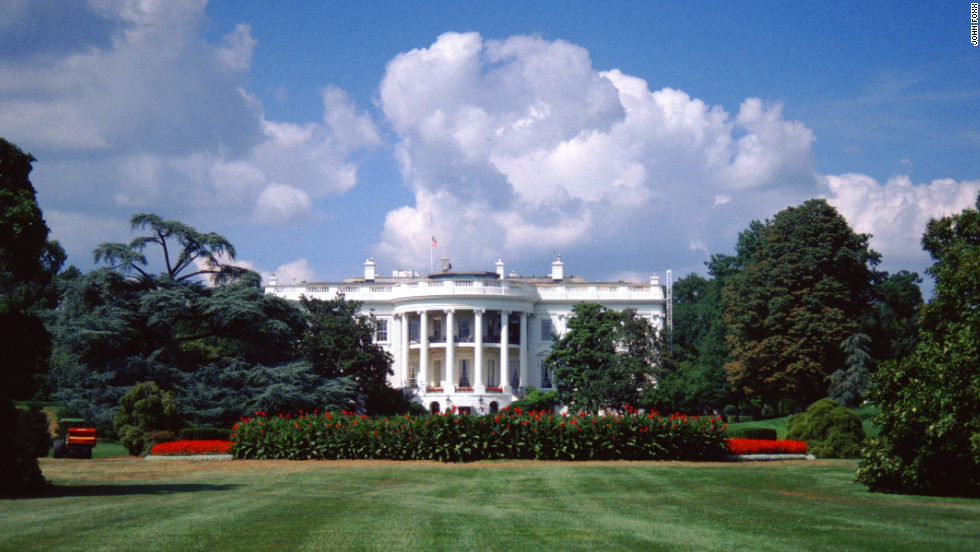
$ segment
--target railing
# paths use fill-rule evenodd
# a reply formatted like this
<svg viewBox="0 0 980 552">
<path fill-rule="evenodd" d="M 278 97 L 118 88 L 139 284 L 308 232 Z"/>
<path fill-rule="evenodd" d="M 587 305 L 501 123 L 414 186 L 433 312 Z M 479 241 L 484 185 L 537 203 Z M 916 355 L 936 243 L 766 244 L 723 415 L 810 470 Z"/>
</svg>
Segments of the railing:
<svg viewBox="0 0 980 552">
<path fill-rule="evenodd" d="M 310 298 L 331 299 L 342 293 L 347 299 L 361 301 L 389 301 L 422 297 L 455 295 L 466 296 L 506 296 L 534 301 L 543 300 L 665 300 L 664 287 L 660 285 L 638 285 L 634 283 L 602 284 L 552 284 L 539 286 L 518 282 L 473 279 L 469 280 L 416 281 L 394 284 L 303 284 L 266 286 L 265 291 L 290 300 L 297 300 L 304 295 Z"/>
</svg>

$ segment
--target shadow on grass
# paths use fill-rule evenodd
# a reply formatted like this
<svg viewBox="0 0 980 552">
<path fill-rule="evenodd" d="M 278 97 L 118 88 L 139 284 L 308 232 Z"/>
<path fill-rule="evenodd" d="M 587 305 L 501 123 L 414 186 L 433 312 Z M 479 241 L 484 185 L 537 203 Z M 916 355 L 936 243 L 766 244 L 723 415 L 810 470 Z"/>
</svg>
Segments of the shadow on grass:
<svg viewBox="0 0 980 552">
<path fill-rule="evenodd" d="M 113 485 L 89 485 L 63 486 L 53 485 L 38 493 L 13 498 L 34 499 L 47 498 L 142 495 L 163 495 L 194 492 L 221 491 L 231 490 L 241 486 L 234 484 L 115 484 Z"/>
</svg>

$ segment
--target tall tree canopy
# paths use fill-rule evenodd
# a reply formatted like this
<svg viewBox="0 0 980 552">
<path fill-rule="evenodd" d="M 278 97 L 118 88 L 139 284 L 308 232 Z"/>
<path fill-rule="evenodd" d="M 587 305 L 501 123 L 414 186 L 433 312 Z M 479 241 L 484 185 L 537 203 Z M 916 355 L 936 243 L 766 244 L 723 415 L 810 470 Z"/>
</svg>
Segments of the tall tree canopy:
<svg viewBox="0 0 980 552">
<path fill-rule="evenodd" d="M 43 483 L 36 459 L 15 439 L 17 418 L 12 399 L 27 399 L 32 395 L 35 375 L 45 371 L 50 350 L 50 337 L 38 315 L 44 308 L 52 306 L 53 294 L 51 284 L 65 257 L 63 250 L 56 243 L 48 240 L 48 229 L 36 201 L 35 191 L 29 179 L 34 158 L 0 137 L 0 492 L 30 491 Z"/>
<path fill-rule="evenodd" d="M 816 199 L 782 211 L 765 223 L 754 222 L 750 229 L 740 235 L 734 266 L 738 269 L 728 280 L 724 291 L 725 313 L 731 357 L 726 366 L 730 381 L 742 392 L 770 404 L 789 397 L 805 405 L 827 395 L 827 376 L 846 364 L 841 343 L 857 331 L 869 308 L 879 255 L 868 248 L 869 236 L 854 233 L 843 218 L 825 200 Z"/>
<path fill-rule="evenodd" d="M 707 279 L 695 274 L 691 274 L 675 282 L 673 289 L 673 322 L 672 345 L 670 353 L 671 362 L 662 363 L 662 369 L 657 376 L 657 385 L 644 400 L 644 406 L 660 410 L 693 412 L 719 410 L 731 401 L 731 385 L 724 370 L 727 354 L 721 293 L 723 278 L 718 277 Z"/>
<path fill-rule="evenodd" d="M 594 303 L 583 303 L 573 306 L 573 315 L 569 320 L 567 332 L 556 341 L 544 362 L 545 369 L 554 376 L 560 402 L 577 411 L 597 412 L 602 409 L 619 409 L 626 405 L 638 406 L 641 402 L 643 395 L 654 383 L 659 360 L 658 334 L 650 322 L 629 309 L 618 312 Z"/>
<path fill-rule="evenodd" d="M 166 276 L 178 282 L 205 275 L 210 276 L 213 282 L 220 283 L 237 279 L 247 274 L 248 270 L 222 261 L 223 256 L 232 261 L 237 253 L 232 244 L 221 235 L 214 233 L 202 233 L 187 225 L 178 221 L 165 220 L 155 214 L 139 213 L 132 217 L 130 222 L 132 231 L 148 231 L 149 235 L 137 237 L 128 244 L 118 243 L 101 243 L 94 252 L 95 261 L 107 263 L 113 270 L 135 277 L 148 286 L 154 286 L 159 278 L 146 270 L 149 262 L 144 252 L 147 245 L 154 244 L 161 249 Z"/>
<path fill-rule="evenodd" d="M 301 302 L 309 321 L 300 341 L 300 350 L 306 360 L 311 363 L 314 372 L 325 378 L 351 378 L 365 402 L 365 409 L 374 412 L 379 410 L 378 403 L 390 392 L 387 378 L 394 373 L 391 367 L 393 360 L 390 354 L 374 342 L 376 323 L 373 317 L 360 313 L 360 303 L 346 300 L 342 295 L 334 299 L 325 301 L 303 297 Z"/>
<path fill-rule="evenodd" d="M 882 409 L 875 421 L 880 427 L 879 436 L 866 447 L 858 473 L 859 481 L 878 491 L 980 496 L 980 199 L 978 195 L 976 208 L 929 223 L 921 243 L 935 261 L 928 271 L 935 279 L 934 296 L 922 309 L 917 343 L 910 356 L 883 364 L 873 376 L 869 398 Z"/>
<path fill-rule="evenodd" d="M 283 379 L 262 374 L 300 359 L 296 344 L 307 322 L 299 308 L 280 298 L 264 294 L 257 273 L 221 264 L 217 255 L 234 253 L 229 241 L 217 234 L 201 233 L 184 224 L 166 221 L 155 215 L 136 215 L 132 220 L 133 228 L 149 230 L 149 235 L 135 239 L 128 245 L 102 244 L 95 256 L 111 265 L 64 281 L 61 305 L 49 322 L 56 339 L 51 386 L 59 400 L 109 432 L 119 398 L 132 386 L 142 381 L 154 381 L 166 390 L 173 391 L 181 404 L 207 402 L 229 404 L 199 385 L 202 377 L 213 386 L 224 381 L 223 393 L 239 390 L 234 412 L 210 412 L 210 420 L 237 419 L 250 399 L 243 390 L 261 391 L 261 381 L 279 381 Z M 143 249 L 152 243 L 161 249 L 165 272 L 152 274 Z M 215 286 L 206 286 L 197 276 L 218 276 Z M 306 365 L 285 370 L 311 369 Z M 186 415 L 195 422 L 194 411 Z"/>
</svg>

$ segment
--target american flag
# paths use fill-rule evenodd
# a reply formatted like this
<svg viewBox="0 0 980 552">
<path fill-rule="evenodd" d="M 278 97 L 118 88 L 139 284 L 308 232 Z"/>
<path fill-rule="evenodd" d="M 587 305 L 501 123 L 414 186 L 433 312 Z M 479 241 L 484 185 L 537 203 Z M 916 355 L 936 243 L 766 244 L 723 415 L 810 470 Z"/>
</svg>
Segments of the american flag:
<svg viewBox="0 0 980 552">
<path fill-rule="evenodd" d="M 437 241 L 435 237 L 433 236 L 432 235 L 430 244 L 433 248 L 437 247 Z"/>
</svg>

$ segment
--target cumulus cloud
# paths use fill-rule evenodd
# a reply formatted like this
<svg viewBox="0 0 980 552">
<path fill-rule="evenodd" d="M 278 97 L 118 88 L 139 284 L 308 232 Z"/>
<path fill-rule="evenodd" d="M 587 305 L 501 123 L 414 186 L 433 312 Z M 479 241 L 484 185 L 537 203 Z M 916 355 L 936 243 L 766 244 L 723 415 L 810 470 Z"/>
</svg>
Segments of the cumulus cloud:
<svg viewBox="0 0 980 552">
<path fill-rule="evenodd" d="M 396 152 L 405 180 L 415 193 L 415 203 L 388 213 L 378 253 L 406 264 L 425 256 L 430 232 L 444 237 L 454 258 L 480 266 L 493 257 L 540 255 L 555 249 L 580 249 L 583 255 L 613 255 L 615 250 L 634 257 L 685 249 L 692 243 L 705 243 L 716 252 L 728 248 L 737 229 L 719 232 L 719 222 L 728 217 L 742 225 L 801 199 L 819 183 L 813 171 L 812 132 L 799 122 L 784 120 L 781 105 L 747 98 L 735 116 L 674 89 L 650 90 L 646 81 L 615 70 L 601 71 L 592 66 L 587 50 L 566 42 L 519 35 L 502 41 L 486 40 L 476 33 L 446 33 L 429 47 L 400 54 L 390 62 L 380 87 L 380 105 L 397 136 Z M 651 259 L 618 259 L 620 266 L 648 265 Z"/>
<path fill-rule="evenodd" d="M 980 189 L 980 180 L 958 182 L 951 179 L 935 180 L 929 183 L 914 184 L 908 176 L 895 176 L 883 184 L 868 176 L 859 174 L 845 174 L 824 177 L 828 190 L 827 199 L 844 216 L 855 231 L 872 235 L 870 245 L 882 254 L 887 266 L 902 268 L 928 265 L 928 254 L 921 249 L 920 241 L 926 225 L 930 219 L 954 214 L 974 205 Z"/>
<path fill-rule="evenodd" d="M 330 86 L 322 90 L 323 120 L 300 124 L 267 120 L 260 102 L 246 90 L 252 55 L 257 44 L 248 25 L 238 24 L 214 44 L 202 38 L 206 1 L 93 0 L 86 5 L 69 1 L 70 9 L 106 23 L 100 36 L 86 36 L 56 52 L 26 49 L 0 59 L 0 125 L 6 137 L 39 157 L 33 182 L 49 208 L 66 212 L 131 213 L 136 210 L 179 210 L 189 218 L 204 212 L 230 220 L 279 225 L 309 220 L 317 199 L 349 190 L 356 183 L 358 166 L 349 160 L 352 153 L 381 143 L 373 118 L 358 109 L 343 91 Z M 58 5 L 41 0 L 41 8 L 18 3 L 6 9 L 19 20 L 58 11 Z M 48 16 L 47 20 L 67 27 L 74 22 Z"/>
</svg>

